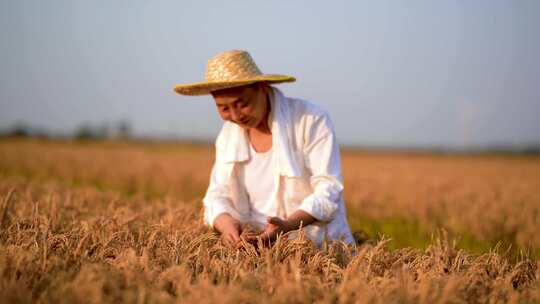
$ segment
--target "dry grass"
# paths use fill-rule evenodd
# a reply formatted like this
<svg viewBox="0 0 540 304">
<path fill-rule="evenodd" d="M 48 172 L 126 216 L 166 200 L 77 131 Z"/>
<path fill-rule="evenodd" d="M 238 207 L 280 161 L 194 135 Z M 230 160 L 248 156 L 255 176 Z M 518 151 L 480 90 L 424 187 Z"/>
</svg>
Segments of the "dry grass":
<svg viewBox="0 0 540 304">
<path fill-rule="evenodd" d="M 241 252 L 224 247 L 217 236 L 202 225 L 199 198 L 205 187 L 212 160 L 212 151 L 204 147 L 188 147 L 91 143 L 83 144 L 25 141 L 1 141 L 0 146 L 0 302 L 255 302 L 410 303 L 514 303 L 540 301 L 540 261 L 523 256 L 515 261 L 496 251 L 473 255 L 458 249 L 445 233 L 434 239 L 425 250 L 412 248 L 388 249 L 388 239 L 362 245 L 355 254 L 347 246 L 337 243 L 318 251 L 307 239 L 280 242 L 270 249 L 247 246 Z M 508 232 L 506 221 L 522 221 L 512 233 L 514 242 L 538 246 L 539 239 L 534 233 L 539 220 L 528 213 L 538 210 L 538 158 L 404 156 L 360 154 L 345 154 L 344 161 L 348 206 L 351 213 L 371 218 L 410 217 L 430 227 L 450 227 L 454 233 L 465 231 L 490 240 Z M 482 209 L 475 204 L 487 204 L 491 200 L 490 209 Z M 498 187 L 498 195 L 490 197 L 494 187 Z M 530 240 L 519 238 L 522 234 L 531 236 Z M 524 201 L 518 208 L 512 205 L 518 201 Z"/>
<path fill-rule="evenodd" d="M 509 244 L 538 251 L 540 247 L 540 235 L 538 231 L 540 224 L 540 156 L 503 156 L 493 155 L 461 156 L 374 154 L 347 153 L 344 157 L 344 175 L 346 179 L 346 200 L 352 212 L 363 217 L 380 220 L 386 218 L 402 218 L 413 219 L 429 230 L 443 227 L 457 234 L 466 234 L 471 235 L 478 240 L 494 244 L 499 241 Z"/>
</svg>

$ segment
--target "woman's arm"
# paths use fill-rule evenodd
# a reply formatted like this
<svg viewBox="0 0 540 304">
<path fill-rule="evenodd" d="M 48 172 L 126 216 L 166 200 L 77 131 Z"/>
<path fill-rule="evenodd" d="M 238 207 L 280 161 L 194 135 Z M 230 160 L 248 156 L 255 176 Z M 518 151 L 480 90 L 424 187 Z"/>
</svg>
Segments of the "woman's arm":
<svg viewBox="0 0 540 304">
<path fill-rule="evenodd" d="M 323 114 L 313 119 L 306 131 L 306 140 L 304 149 L 305 165 L 309 170 L 311 174 L 310 179 L 310 183 L 313 189 L 313 193 L 304 198 L 299 208 L 311 215 L 319 221 L 329 222 L 333 219 L 341 201 L 343 187 L 341 169 L 341 163 L 338 144 L 336 139 L 333 125 L 328 114 L 325 111 Z"/>
<path fill-rule="evenodd" d="M 215 228 L 215 221 L 218 216 L 224 213 L 226 213 L 233 217 L 237 217 L 237 213 L 233 205 L 229 194 L 230 192 L 227 186 L 222 183 L 218 177 L 218 175 L 223 168 L 221 168 L 222 164 L 216 162 L 212 169 L 210 179 L 209 186 L 203 199 L 204 209 L 204 220 L 207 225 Z"/>
<path fill-rule="evenodd" d="M 285 221 L 286 222 L 285 231 L 286 232 L 297 230 L 301 228 L 301 227 L 305 227 L 311 224 L 317 220 L 310 214 L 302 210 L 297 210 L 297 211 L 290 215 Z"/>
</svg>

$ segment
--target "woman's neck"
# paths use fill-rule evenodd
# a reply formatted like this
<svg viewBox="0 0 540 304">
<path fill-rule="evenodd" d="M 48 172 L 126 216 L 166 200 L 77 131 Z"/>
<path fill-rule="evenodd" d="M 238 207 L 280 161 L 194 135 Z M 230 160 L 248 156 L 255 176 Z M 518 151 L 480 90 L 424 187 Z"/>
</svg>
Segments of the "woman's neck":
<svg viewBox="0 0 540 304">
<path fill-rule="evenodd" d="M 254 132 L 262 134 L 267 134 L 267 135 L 271 134 L 271 129 L 270 129 L 268 121 L 271 110 L 271 106 L 270 99 L 268 93 L 265 94 L 266 98 L 266 110 L 262 120 L 261 121 L 256 127 L 249 130 L 249 133 Z"/>
</svg>

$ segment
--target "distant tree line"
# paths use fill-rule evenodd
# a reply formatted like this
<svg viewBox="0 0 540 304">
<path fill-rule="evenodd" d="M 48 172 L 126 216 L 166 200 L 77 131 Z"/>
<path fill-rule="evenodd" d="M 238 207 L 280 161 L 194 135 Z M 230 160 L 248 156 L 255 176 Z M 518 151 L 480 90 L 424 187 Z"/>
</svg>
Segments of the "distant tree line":
<svg viewBox="0 0 540 304">
<path fill-rule="evenodd" d="M 70 134 L 61 134 L 55 133 L 40 127 L 31 126 L 23 122 L 17 122 L 11 127 L 4 130 L 0 130 L 0 136 L 5 137 L 25 137 L 48 138 L 68 137 L 80 140 L 89 140 L 112 139 L 110 138 L 119 139 L 128 139 L 132 138 L 132 128 L 130 123 L 124 119 L 112 125 L 108 124 L 103 124 L 97 125 L 88 123 L 84 123 L 79 126 Z"/>
<path fill-rule="evenodd" d="M 78 127 L 74 133 L 74 138 L 79 139 L 98 139 L 115 138 L 119 138 L 128 139 L 132 137 L 132 129 L 130 123 L 126 121 L 121 121 L 112 127 L 106 124 L 98 126 L 94 126 L 90 124 L 83 124 Z"/>
<path fill-rule="evenodd" d="M 15 123 L 12 127 L 0 131 L 0 138 L 12 137 L 53 138 L 69 138 L 77 140 L 93 140 L 116 139 L 135 139 L 132 130 L 131 124 L 126 120 L 121 120 L 113 124 L 105 123 L 100 124 L 82 123 L 75 130 L 68 134 L 62 134 L 51 132 L 45 128 L 35 127 L 29 125 L 22 122 Z M 540 142 L 520 145 L 503 144 L 495 144 L 483 146 L 474 146 L 467 148 L 458 149 L 449 147 L 401 147 L 399 146 L 383 148 L 375 146 L 345 146 L 344 149 L 357 150 L 361 150 L 378 152 L 389 151 L 397 151 L 417 153 L 426 153 L 473 154 L 496 153 L 507 154 L 540 155 Z M 164 138 L 145 138 L 145 140 L 164 140 Z"/>
</svg>

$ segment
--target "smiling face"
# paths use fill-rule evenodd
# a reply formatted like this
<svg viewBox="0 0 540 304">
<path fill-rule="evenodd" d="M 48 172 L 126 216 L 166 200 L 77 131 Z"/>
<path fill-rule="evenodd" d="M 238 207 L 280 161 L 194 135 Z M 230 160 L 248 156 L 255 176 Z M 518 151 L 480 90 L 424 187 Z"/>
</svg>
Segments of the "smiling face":
<svg viewBox="0 0 540 304">
<path fill-rule="evenodd" d="M 218 112 L 221 118 L 226 121 L 230 121 L 237 124 L 245 129 L 254 128 L 267 128 L 266 118 L 268 117 L 269 107 L 267 99 L 268 86 L 263 83 L 256 83 L 254 84 L 221 90 L 212 92 Z"/>
</svg>

